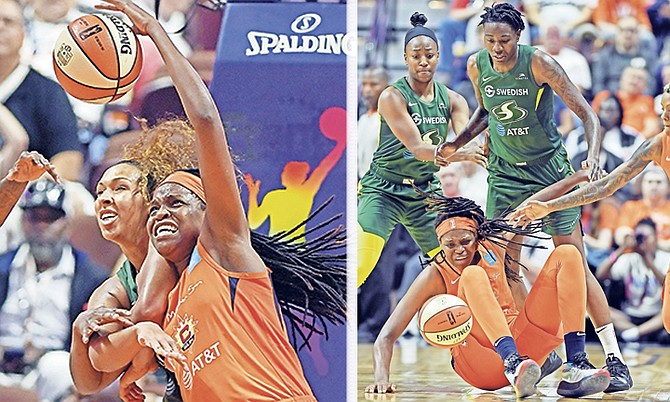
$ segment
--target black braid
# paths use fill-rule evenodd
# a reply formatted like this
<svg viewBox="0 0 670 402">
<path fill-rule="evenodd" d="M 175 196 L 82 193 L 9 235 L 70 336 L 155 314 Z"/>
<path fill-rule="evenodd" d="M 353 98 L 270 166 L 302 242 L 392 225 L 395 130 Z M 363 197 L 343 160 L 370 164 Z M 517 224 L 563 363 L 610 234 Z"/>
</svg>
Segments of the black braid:
<svg viewBox="0 0 670 402">
<path fill-rule="evenodd" d="M 512 240 L 508 240 L 504 237 L 505 232 L 542 239 L 545 237 L 538 234 L 542 227 L 542 222 L 533 222 L 524 229 L 510 225 L 504 218 L 498 217 L 487 220 L 481 207 L 471 200 L 463 197 L 446 197 L 434 191 L 425 192 L 415 186 L 415 190 L 426 198 L 426 211 L 437 212 L 435 228 L 446 219 L 454 217 L 464 217 L 472 219 L 478 224 L 477 241 L 485 240 L 504 248 L 518 250 L 523 246 L 534 248 L 546 248 L 539 245 L 532 245 Z M 524 265 L 506 253 L 504 265 L 506 277 L 514 281 L 520 281 L 520 276 L 509 267 L 512 262 L 527 269 Z M 429 263 L 433 261 L 440 263 L 444 261 L 444 256 L 441 250 Z M 506 211 L 500 216 L 505 216 L 510 211 Z"/>
<path fill-rule="evenodd" d="M 329 225 L 343 215 L 339 214 L 318 224 L 297 238 L 290 235 L 313 220 L 334 198 L 332 196 L 306 219 L 289 231 L 269 236 L 252 231 L 251 236 L 252 245 L 264 262 L 272 271 L 272 281 L 282 313 L 292 322 L 291 337 L 293 346 L 298 350 L 306 346 L 310 348 L 308 341 L 314 333 L 328 337 L 326 321 L 336 325 L 344 324 L 346 317 L 346 233 L 341 225 L 329 229 L 312 240 L 301 242 L 296 241 Z M 297 347 L 298 335 L 302 343 Z"/>
<path fill-rule="evenodd" d="M 494 4 L 490 7 L 484 7 L 484 13 L 480 15 L 481 20 L 478 25 L 483 25 L 489 22 L 500 22 L 508 24 L 516 31 L 521 31 L 525 29 L 525 25 L 520 12 L 512 5 L 508 3 L 497 3 L 499 4 Z"/>
</svg>

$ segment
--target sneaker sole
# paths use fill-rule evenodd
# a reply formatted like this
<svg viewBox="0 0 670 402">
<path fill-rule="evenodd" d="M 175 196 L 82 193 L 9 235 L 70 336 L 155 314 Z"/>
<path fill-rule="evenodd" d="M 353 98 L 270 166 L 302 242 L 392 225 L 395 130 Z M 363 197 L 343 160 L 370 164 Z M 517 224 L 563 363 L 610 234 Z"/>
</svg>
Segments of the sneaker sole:
<svg viewBox="0 0 670 402">
<path fill-rule="evenodd" d="M 598 372 L 588 377 L 583 379 L 576 383 L 571 383 L 564 381 L 560 381 L 557 391 L 558 394 L 565 397 L 577 398 L 602 392 L 609 386 L 610 376 L 608 371 L 604 370 L 599 370 Z"/>
<path fill-rule="evenodd" d="M 523 398 L 534 394 L 538 391 L 536 385 L 539 379 L 541 372 L 540 366 L 535 362 L 531 360 L 527 360 L 521 363 L 523 365 L 520 370 L 516 380 L 514 388 L 516 393 L 517 398 Z"/>
<path fill-rule="evenodd" d="M 613 384 L 610 380 L 610 383 L 607 389 L 603 392 L 607 393 L 611 393 L 629 390 L 629 389 L 633 386 L 627 383 L 623 384 Z"/>
</svg>

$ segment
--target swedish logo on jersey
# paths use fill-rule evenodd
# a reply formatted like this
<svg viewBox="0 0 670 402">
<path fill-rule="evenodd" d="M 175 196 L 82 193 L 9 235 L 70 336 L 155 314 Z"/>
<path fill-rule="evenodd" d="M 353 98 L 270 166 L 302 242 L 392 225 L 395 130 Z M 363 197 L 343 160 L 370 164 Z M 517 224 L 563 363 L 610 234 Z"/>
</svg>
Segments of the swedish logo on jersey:
<svg viewBox="0 0 670 402">
<path fill-rule="evenodd" d="M 528 115 L 528 111 L 525 109 L 518 106 L 515 100 L 509 100 L 491 109 L 491 113 L 495 116 L 498 121 L 504 124 L 512 124 L 522 120 Z"/>
</svg>

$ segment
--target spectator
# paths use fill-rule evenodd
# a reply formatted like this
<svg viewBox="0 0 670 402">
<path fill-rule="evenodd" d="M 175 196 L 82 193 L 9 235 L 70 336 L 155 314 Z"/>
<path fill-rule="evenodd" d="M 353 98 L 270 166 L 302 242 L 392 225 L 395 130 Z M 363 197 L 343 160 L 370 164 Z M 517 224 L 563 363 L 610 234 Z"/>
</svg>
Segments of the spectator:
<svg viewBox="0 0 670 402">
<path fill-rule="evenodd" d="M 656 0 L 647 7 L 647 13 L 650 20 L 652 32 L 656 39 L 657 43 L 657 49 L 659 55 L 667 54 L 670 50 L 670 46 L 665 44 L 669 34 L 670 34 L 670 3 L 666 0 Z"/>
<path fill-rule="evenodd" d="M 21 49 L 25 34 L 22 8 L 16 0 L 0 0 L 0 35 L 2 42 L 0 49 L 0 101 L 11 111 L 27 132 L 30 139 L 29 149 L 38 151 L 51 160 L 60 176 L 65 179 L 74 181 L 79 180 L 83 157 L 77 135 L 77 121 L 63 89 L 55 82 L 41 75 L 31 68 L 21 63 Z"/>
<path fill-rule="evenodd" d="M 584 23 L 590 22 L 594 10 L 599 0 L 523 0 L 523 7 L 528 21 L 536 27 L 543 27 L 553 25 L 561 26 L 567 33 Z"/>
<path fill-rule="evenodd" d="M 382 67 L 370 67 L 363 72 L 361 94 L 367 109 L 366 113 L 360 116 L 358 122 L 358 166 L 357 164 L 359 180 L 368 170 L 372 160 L 372 156 L 378 145 L 380 124 L 380 120 L 377 109 L 379 97 L 381 93 L 388 85 L 389 78 L 386 70 Z"/>
<path fill-rule="evenodd" d="M 616 228 L 618 213 L 619 215 L 619 204 L 615 198 L 611 197 L 590 204 L 584 205 L 582 208 L 581 222 L 584 233 L 584 241 L 586 252 L 586 257 L 589 268 L 593 271 L 611 254 L 613 245 L 614 232 Z"/>
<path fill-rule="evenodd" d="M 657 168 L 651 168 L 643 173 L 640 178 L 641 182 L 640 189 L 641 189 L 642 199 L 628 201 L 623 204 L 620 211 L 615 237 L 616 244 L 624 244 L 625 237 L 633 234 L 633 229 L 637 222 L 645 218 L 649 217 L 655 222 L 659 248 L 666 250 L 670 250 L 670 201 L 667 200 L 668 192 L 668 180 L 662 169 Z"/>
<path fill-rule="evenodd" d="M 616 33 L 616 25 L 621 18 L 630 16 L 634 18 L 640 28 L 649 34 L 651 30 L 651 24 L 646 11 L 648 1 L 644 0 L 598 0 L 598 4 L 593 13 L 592 20 L 595 25 L 604 32 Z"/>
<path fill-rule="evenodd" d="M 605 150 L 621 161 L 628 160 L 644 139 L 642 135 L 633 129 L 622 124 L 624 111 L 622 104 L 616 96 L 608 93 L 608 96 L 602 97 L 597 112 L 600 124 L 600 128 L 602 135 L 601 149 Z M 565 144 L 569 154 L 574 159 L 578 159 L 577 155 L 587 150 L 587 145 L 584 136 L 584 132 L 582 127 L 571 132 L 566 138 Z M 608 164 L 605 170 L 611 172 L 618 164 Z"/>
<path fill-rule="evenodd" d="M 536 47 L 546 52 L 550 55 L 561 65 L 572 82 L 579 88 L 582 93 L 589 93 L 592 87 L 591 72 L 588 62 L 583 55 L 568 45 L 567 30 L 559 25 L 553 24 L 542 27 L 539 44 Z"/>
<path fill-rule="evenodd" d="M 616 92 L 608 90 L 604 90 L 596 94 L 592 103 L 594 110 L 598 113 L 604 99 L 609 98 L 613 92 L 621 103 L 623 110 L 622 124 L 631 127 L 648 139 L 658 133 L 661 129 L 661 122 L 659 117 L 655 110 L 653 97 L 647 94 L 649 91 L 649 74 L 645 68 L 633 66 L 628 66 L 621 72 L 619 89 Z"/>
<path fill-rule="evenodd" d="M 594 54 L 592 67 L 593 89 L 594 95 L 603 90 L 618 91 L 620 78 L 624 69 L 629 66 L 634 65 L 639 68 L 643 68 L 648 72 L 655 71 L 657 55 L 654 46 L 644 45 L 640 42 L 638 22 L 631 16 L 619 19 L 613 43 L 605 45 Z M 653 95 L 656 86 L 647 86 L 647 95 Z"/>
<path fill-rule="evenodd" d="M 621 311 L 611 307 L 611 314 L 615 328 L 624 341 L 651 340 L 655 341 L 657 336 L 664 330 L 661 317 L 661 300 L 662 284 L 665 278 L 665 272 L 670 263 L 670 253 L 658 249 L 656 234 L 656 224 L 649 218 L 645 218 L 635 225 L 635 235 L 627 237 L 623 244 L 607 259 L 597 268 L 596 276 L 600 280 L 610 279 L 623 282 L 625 288 Z"/>
<path fill-rule="evenodd" d="M 69 372 L 69 359 L 66 351 L 70 342 L 71 327 L 75 318 L 83 309 L 92 292 L 106 278 L 106 273 L 90 261 L 87 256 L 71 247 L 66 240 L 70 221 L 63 207 L 65 192 L 63 187 L 51 181 L 43 179 L 31 184 L 18 203 L 24 211 L 22 221 L 26 242 L 0 257 L 0 347 L 4 352 L 1 375 L 5 383 L 12 381 L 14 385 L 29 388 L 35 387 L 41 400 L 55 401 L 71 388 L 72 382 Z"/>
</svg>

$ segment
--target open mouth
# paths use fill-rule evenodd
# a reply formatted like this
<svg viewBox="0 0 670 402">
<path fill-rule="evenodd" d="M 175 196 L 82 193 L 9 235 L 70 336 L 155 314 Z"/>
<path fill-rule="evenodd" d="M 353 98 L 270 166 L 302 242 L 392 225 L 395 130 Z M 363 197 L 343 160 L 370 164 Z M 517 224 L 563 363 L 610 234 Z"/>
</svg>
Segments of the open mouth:
<svg viewBox="0 0 670 402">
<path fill-rule="evenodd" d="M 118 214 L 115 212 L 111 210 L 104 210 L 100 212 L 99 217 L 99 221 L 106 225 L 112 222 L 118 218 Z"/>
<path fill-rule="evenodd" d="M 168 237 L 174 234 L 178 231 L 178 227 L 174 224 L 169 222 L 166 222 L 155 225 L 154 229 L 153 234 L 156 239 L 160 239 L 166 237 Z"/>
</svg>

